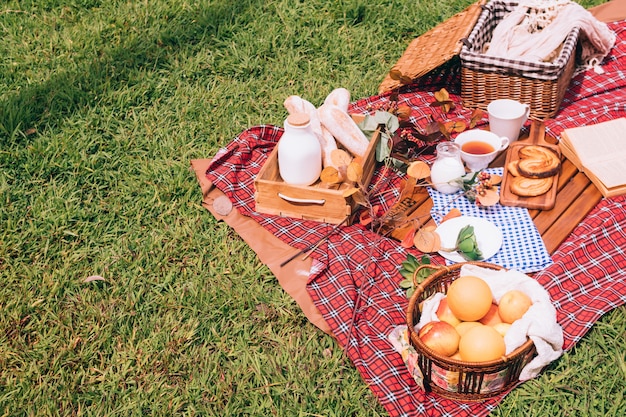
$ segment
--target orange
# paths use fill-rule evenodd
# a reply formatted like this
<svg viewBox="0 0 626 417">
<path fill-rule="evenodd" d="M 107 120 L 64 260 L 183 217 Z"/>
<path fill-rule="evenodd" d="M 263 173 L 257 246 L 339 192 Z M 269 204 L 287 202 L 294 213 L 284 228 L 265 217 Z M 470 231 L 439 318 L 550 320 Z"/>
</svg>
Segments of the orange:
<svg viewBox="0 0 626 417">
<path fill-rule="evenodd" d="M 483 325 L 479 322 L 461 322 L 455 326 L 455 328 L 459 334 L 461 336 L 462 336 L 470 329 L 477 326 Z"/>
<path fill-rule="evenodd" d="M 447 293 L 447 297 L 448 305 L 454 316 L 463 321 L 478 321 L 488 312 L 492 304 L 492 293 L 490 288 L 486 282 L 480 278 L 468 275 L 457 278 L 449 287 Z"/>
<path fill-rule="evenodd" d="M 503 336 L 490 326 L 483 325 L 470 328 L 461 338 L 459 344 L 459 353 L 463 361 L 472 362 L 482 362 L 496 360 L 504 356 L 506 352 L 506 348 Z"/>
<path fill-rule="evenodd" d="M 530 297 L 523 292 L 518 290 L 511 290 L 504 294 L 499 301 L 498 312 L 503 322 L 508 323 L 512 323 L 523 316 L 532 304 Z"/>
</svg>

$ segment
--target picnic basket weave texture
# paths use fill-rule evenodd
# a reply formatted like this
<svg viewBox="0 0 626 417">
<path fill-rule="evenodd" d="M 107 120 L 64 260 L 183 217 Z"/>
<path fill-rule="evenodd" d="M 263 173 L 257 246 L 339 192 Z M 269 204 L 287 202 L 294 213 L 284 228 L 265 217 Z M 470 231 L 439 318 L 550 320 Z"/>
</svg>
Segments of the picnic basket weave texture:
<svg viewBox="0 0 626 417">
<path fill-rule="evenodd" d="M 553 117 L 557 112 L 574 73 L 577 42 L 580 28 L 574 27 L 569 33 L 557 58 L 551 62 L 537 62 L 509 59 L 505 57 L 486 56 L 483 52 L 486 44 L 491 41 L 493 30 L 502 19 L 520 3 L 514 2 L 492 1 L 484 6 L 477 22 L 460 51 L 461 65 L 461 97 L 465 107 L 486 109 L 488 104 L 494 99 L 515 99 L 530 106 L 530 118 L 545 119 Z"/>
<path fill-rule="evenodd" d="M 402 56 L 393 66 L 391 71 L 397 71 L 414 82 L 419 82 L 420 78 L 432 71 L 437 70 L 452 61 L 452 65 L 458 67 L 458 55 L 462 46 L 462 39 L 467 38 L 482 11 L 481 6 L 485 4 L 487 0 L 480 0 L 413 40 L 406 49 Z M 392 78 L 388 73 L 379 87 L 379 92 L 383 93 L 398 88 L 402 85 L 400 80 Z"/>
<path fill-rule="evenodd" d="M 480 401 L 506 392 L 519 382 L 519 376 L 523 368 L 536 354 L 535 346 L 530 339 L 514 351 L 500 359 L 487 362 L 476 363 L 453 359 L 440 355 L 430 349 L 422 342 L 414 328 L 420 319 L 420 303 L 438 292 L 446 293 L 451 283 L 458 278 L 462 265 L 471 264 L 490 269 L 501 270 L 501 266 L 484 262 L 466 262 L 447 266 L 441 266 L 420 284 L 416 284 L 416 290 L 409 301 L 407 313 L 407 324 L 409 335 L 409 341 L 418 354 L 418 364 L 423 377 L 423 386 L 426 391 L 432 391 L 444 397 L 461 401 Z"/>
</svg>

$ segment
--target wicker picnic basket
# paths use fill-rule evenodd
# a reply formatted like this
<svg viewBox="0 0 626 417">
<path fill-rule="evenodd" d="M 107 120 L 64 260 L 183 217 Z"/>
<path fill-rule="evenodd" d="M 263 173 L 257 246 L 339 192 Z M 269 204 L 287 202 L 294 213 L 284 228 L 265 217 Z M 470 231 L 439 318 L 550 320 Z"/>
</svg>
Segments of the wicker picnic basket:
<svg viewBox="0 0 626 417">
<path fill-rule="evenodd" d="M 461 49 L 461 97 L 465 107 L 486 109 L 491 100 L 508 98 L 517 100 L 530 106 L 530 117 L 537 119 L 546 119 L 554 116 L 557 112 L 574 73 L 576 53 L 579 31 L 578 27 L 573 28 L 568 35 L 557 58 L 551 62 L 533 62 L 525 60 L 516 60 L 499 57 L 488 56 L 482 53 L 485 45 L 491 41 L 493 30 L 502 19 L 517 6 L 519 2 L 492 1 L 484 6 L 476 24 Z"/>
<path fill-rule="evenodd" d="M 493 30 L 506 14 L 520 4 L 515 1 L 491 0 L 480 0 L 412 41 L 378 88 L 380 94 L 403 86 L 401 81 L 391 76 L 392 71 L 399 72 L 417 86 L 426 86 L 430 80 L 455 79 L 449 75 L 460 73 L 460 86 L 454 85 L 446 86 L 455 93 L 459 87 L 463 107 L 486 109 L 491 101 L 504 98 L 517 100 L 530 106 L 530 118 L 543 120 L 554 116 L 558 111 L 574 72 L 579 29 L 575 28 L 569 33 L 557 58 L 551 62 L 533 62 L 486 56 L 482 52 L 486 43 L 490 42 Z"/>
<path fill-rule="evenodd" d="M 409 341 L 418 354 L 418 365 L 423 377 L 423 385 L 425 390 L 434 392 L 446 398 L 463 401 L 481 401 L 505 392 L 517 384 L 522 369 L 536 354 L 535 346 L 530 339 L 521 346 L 501 359 L 487 362 L 474 363 L 457 360 L 442 356 L 429 349 L 421 340 L 413 327 L 420 321 L 420 303 L 438 292 L 446 293 L 450 284 L 459 277 L 460 271 L 464 264 L 471 264 L 490 269 L 499 270 L 504 268 L 493 264 L 484 262 L 468 262 L 454 264 L 450 266 L 425 266 L 436 270 L 420 284 L 416 283 L 416 290 L 410 299 L 406 317 L 409 335 Z"/>
</svg>

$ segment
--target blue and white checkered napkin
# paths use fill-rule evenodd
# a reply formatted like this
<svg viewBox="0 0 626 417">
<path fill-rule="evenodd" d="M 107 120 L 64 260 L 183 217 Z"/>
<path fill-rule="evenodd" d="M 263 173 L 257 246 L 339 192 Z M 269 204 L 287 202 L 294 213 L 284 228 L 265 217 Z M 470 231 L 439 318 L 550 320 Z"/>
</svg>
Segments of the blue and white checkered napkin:
<svg viewBox="0 0 626 417">
<path fill-rule="evenodd" d="M 502 247 L 495 255 L 485 261 L 510 269 L 515 269 L 521 272 L 527 273 L 539 271 L 552 264 L 552 260 L 539 233 L 534 224 L 526 208 L 503 206 L 499 204 L 488 207 L 480 207 L 470 201 L 459 193 L 451 194 L 443 194 L 429 187 L 429 194 L 433 202 L 433 208 L 430 213 L 437 224 L 441 222 L 442 216 L 455 207 L 459 209 L 463 215 L 485 218 L 491 222 L 500 229 L 503 235 Z M 503 168 L 492 168 L 485 170 L 492 174 L 502 175 Z M 447 261 L 449 265 L 452 261 Z"/>
</svg>

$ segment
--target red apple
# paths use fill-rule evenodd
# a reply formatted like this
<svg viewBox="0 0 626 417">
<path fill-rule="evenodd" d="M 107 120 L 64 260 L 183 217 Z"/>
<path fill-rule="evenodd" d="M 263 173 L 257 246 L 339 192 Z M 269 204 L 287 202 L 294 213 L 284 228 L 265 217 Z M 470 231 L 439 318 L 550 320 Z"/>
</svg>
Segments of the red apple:
<svg viewBox="0 0 626 417">
<path fill-rule="evenodd" d="M 448 357 L 457 352 L 459 344 L 460 337 L 453 325 L 443 321 L 431 321 L 423 326 L 418 333 L 418 336 L 426 346 L 438 354 Z"/>
<path fill-rule="evenodd" d="M 499 307 L 496 303 L 492 303 L 489 310 L 479 321 L 481 324 L 492 326 L 498 323 L 501 323 L 502 321 L 498 311 Z"/>
<path fill-rule="evenodd" d="M 447 322 L 453 326 L 457 326 L 462 320 L 458 319 L 450 309 L 447 301 L 447 297 L 445 297 L 440 300 L 439 305 L 436 311 L 436 314 L 440 321 Z"/>
</svg>

